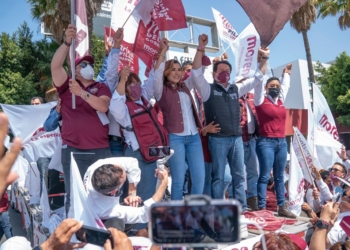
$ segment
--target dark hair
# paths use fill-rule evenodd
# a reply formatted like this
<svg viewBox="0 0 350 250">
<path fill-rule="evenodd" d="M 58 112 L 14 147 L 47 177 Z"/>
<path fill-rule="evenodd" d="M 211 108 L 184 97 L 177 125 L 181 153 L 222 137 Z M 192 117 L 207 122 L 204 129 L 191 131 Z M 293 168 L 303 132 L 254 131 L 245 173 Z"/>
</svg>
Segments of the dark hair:
<svg viewBox="0 0 350 250">
<path fill-rule="evenodd" d="M 300 247 L 294 242 L 292 240 L 287 234 L 281 233 L 275 234 L 277 233 L 270 233 L 264 234 L 266 245 L 266 249 L 269 250 L 273 250 L 277 249 L 282 250 L 300 250 Z M 263 249 L 262 245 L 262 241 L 258 241 L 253 247 L 253 249 L 259 250 Z"/>
<path fill-rule="evenodd" d="M 331 172 L 324 170 L 326 171 L 322 171 L 320 174 L 323 181 L 329 177 L 330 173 Z"/>
<path fill-rule="evenodd" d="M 93 188 L 98 192 L 102 194 L 105 194 L 117 189 L 122 183 L 120 179 L 124 173 L 123 169 L 121 167 L 113 165 L 114 164 L 105 164 L 95 170 L 91 178 Z"/>
<path fill-rule="evenodd" d="M 333 245 L 328 249 L 330 250 L 350 250 L 350 242 L 348 241 L 344 241 L 346 242 L 338 242 Z"/>
<path fill-rule="evenodd" d="M 40 103 L 43 104 L 44 102 L 43 98 L 42 97 L 34 96 L 36 97 L 32 97 L 30 102 L 34 101 L 35 99 L 39 99 Z"/>
<path fill-rule="evenodd" d="M 179 64 L 181 68 L 181 65 L 179 61 L 171 59 L 171 60 L 166 61 L 164 70 L 163 75 L 164 77 L 163 84 L 166 84 L 168 81 L 167 76 L 172 70 L 174 64 Z"/>
<path fill-rule="evenodd" d="M 222 60 L 220 61 L 219 61 L 215 63 L 214 62 L 213 68 L 213 72 L 216 72 L 219 64 L 225 64 L 229 66 L 230 70 L 231 73 L 232 71 L 232 66 L 228 61 Z"/>
<path fill-rule="evenodd" d="M 139 77 L 136 73 L 132 72 L 130 72 L 130 73 L 125 84 L 125 89 L 126 97 L 129 98 L 129 93 L 127 91 L 127 86 L 131 84 L 133 82 L 133 78 L 134 79 L 142 84 L 142 83 Z M 121 78 L 120 77 L 118 82 L 120 82 Z M 120 71 L 119 74 L 120 76 Z"/>
<path fill-rule="evenodd" d="M 184 70 L 187 65 L 191 65 L 192 67 L 193 63 L 192 61 L 186 61 L 182 63 L 182 70 Z"/>
<path fill-rule="evenodd" d="M 347 171 L 345 165 L 343 165 L 343 164 L 339 162 L 336 162 L 332 165 L 338 165 L 342 167 L 343 171 L 342 172 L 346 174 L 347 174 Z"/>
<path fill-rule="evenodd" d="M 275 77 L 270 77 L 266 82 L 266 87 L 268 83 L 274 80 L 278 80 L 276 81 L 280 82 L 279 78 Z"/>
</svg>

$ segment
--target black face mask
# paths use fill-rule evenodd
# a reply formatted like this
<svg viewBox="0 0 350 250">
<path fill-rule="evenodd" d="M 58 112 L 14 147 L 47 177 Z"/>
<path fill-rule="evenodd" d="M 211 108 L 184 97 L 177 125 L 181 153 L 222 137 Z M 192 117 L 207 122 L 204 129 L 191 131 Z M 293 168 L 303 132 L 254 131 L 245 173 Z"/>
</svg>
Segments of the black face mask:
<svg viewBox="0 0 350 250">
<path fill-rule="evenodd" d="M 279 96 L 280 92 L 280 88 L 268 88 L 268 95 L 269 95 L 273 98 L 275 98 Z"/>
</svg>

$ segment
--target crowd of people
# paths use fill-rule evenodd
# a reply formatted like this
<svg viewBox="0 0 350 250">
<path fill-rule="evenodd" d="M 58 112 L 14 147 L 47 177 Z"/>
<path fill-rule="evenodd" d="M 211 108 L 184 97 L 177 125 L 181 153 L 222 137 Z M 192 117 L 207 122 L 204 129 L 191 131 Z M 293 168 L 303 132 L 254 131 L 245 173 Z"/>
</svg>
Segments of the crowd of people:
<svg viewBox="0 0 350 250">
<path fill-rule="evenodd" d="M 52 79 L 59 98 L 57 106 L 52 109 L 44 125 L 46 132 L 60 127 L 62 139 L 61 158 L 66 196 L 65 205 L 66 216 L 69 217 L 72 202 L 70 198 L 71 182 L 71 152 L 79 169 L 81 178 L 88 198 L 105 227 L 110 229 L 114 243 L 114 249 L 129 249 L 131 245 L 126 236 L 133 227 L 137 236 L 148 237 L 149 210 L 151 205 L 164 199 L 165 193 L 170 191 L 170 200 L 182 200 L 185 194 L 207 195 L 214 199 L 234 198 L 240 202 L 242 211 L 272 210 L 280 216 L 291 218 L 298 217 L 289 211 L 284 178 L 287 161 L 287 145 L 285 137 L 286 110 L 284 104 L 290 85 L 291 65 L 287 65 L 280 78 L 266 76 L 270 52 L 269 48 L 260 48 L 257 58 L 259 66 L 252 77 L 237 76 L 231 81 L 232 66 L 227 60 L 227 55 L 211 62 L 204 52 L 209 40 L 206 34 L 199 35 L 197 49 L 193 62 L 187 61 L 181 65 L 176 59 L 165 60 L 169 47 L 167 39 L 163 38 L 149 78 L 142 84 L 139 76 L 127 66 L 118 72 L 120 47 L 123 40 L 123 28 L 118 29 L 115 34 L 113 47 L 106 49 L 107 56 L 95 81 L 94 57 L 88 56 L 76 58 L 74 79 L 64 70 L 63 66 L 76 33 L 76 28 L 70 24 L 65 32 L 65 41 L 57 50 L 51 62 Z M 335 163 L 329 171 L 313 169 L 315 183 L 307 187 L 302 215 L 310 218 L 314 226 L 305 239 L 311 249 L 349 249 L 346 235 L 339 222 L 350 213 L 350 189 L 336 177 L 347 178 L 350 163 L 344 147 L 338 155 L 344 161 Z M 69 243 L 70 238 L 83 224 L 66 218 L 46 242 L 41 245 L 41 249 L 55 249 Z M 11 150 L 0 162 L 0 193 L 6 196 L 5 189 L 16 177 L 9 173 L 9 168 L 20 148 L 20 141 L 15 138 Z M 304 249 L 288 235 L 271 233 L 266 236 L 267 249 Z M 167 163 L 169 171 L 157 169 L 157 157 L 148 155 L 150 147 L 170 146 L 174 153 Z M 203 72 L 212 69 L 214 83 L 208 83 Z M 0 132 L 5 133 L 6 117 L 0 114 Z M 40 97 L 35 97 L 30 101 L 33 106 L 44 102 Z M 0 210 L 1 220 L 9 216 Z M 72 94 L 75 98 L 76 108 L 72 108 Z M 253 249 L 263 249 L 260 242 Z M 11 237 L 7 230 L 3 230 L 7 238 Z M 112 249 L 108 241 L 104 249 Z"/>
</svg>

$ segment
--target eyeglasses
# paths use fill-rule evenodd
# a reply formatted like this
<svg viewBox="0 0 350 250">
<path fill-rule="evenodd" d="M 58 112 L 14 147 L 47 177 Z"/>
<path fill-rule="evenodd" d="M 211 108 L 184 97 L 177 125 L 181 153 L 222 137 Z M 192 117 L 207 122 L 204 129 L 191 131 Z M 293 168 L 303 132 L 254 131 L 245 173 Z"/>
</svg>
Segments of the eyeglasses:
<svg viewBox="0 0 350 250">
<path fill-rule="evenodd" d="M 139 82 L 133 82 L 131 83 L 127 86 L 132 86 L 141 85 L 141 83 Z"/>
<path fill-rule="evenodd" d="M 332 168 L 328 171 L 333 172 L 340 172 L 338 171 L 342 172 L 344 171 L 334 168 Z"/>
<path fill-rule="evenodd" d="M 82 68 L 84 68 L 88 65 L 89 65 L 93 68 L 94 68 L 94 64 L 93 63 L 81 62 L 80 64 Z"/>
</svg>

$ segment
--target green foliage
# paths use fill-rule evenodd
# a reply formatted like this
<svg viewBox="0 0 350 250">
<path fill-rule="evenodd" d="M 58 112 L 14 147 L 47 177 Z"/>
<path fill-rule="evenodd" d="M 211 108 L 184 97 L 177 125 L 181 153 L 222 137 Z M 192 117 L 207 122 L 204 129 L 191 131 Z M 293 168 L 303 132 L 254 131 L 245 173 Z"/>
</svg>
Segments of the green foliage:
<svg viewBox="0 0 350 250">
<path fill-rule="evenodd" d="M 321 74 L 317 77 L 317 81 L 321 86 L 321 90 L 325 97 L 332 111 L 340 116 L 336 119 L 343 125 L 350 125 L 350 112 L 349 114 L 350 106 L 350 56 L 347 55 L 346 52 L 342 52 L 336 59 L 334 63 L 328 68 L 323 67 L 319 62 L 314 69 Z"/>
<path fill-rule="evenodd" d="M 90 50 L 92 56 L 94 57 L 95 61 L 95 77 L 96 77 L 100 70 L 102 65 L 105 54 L 105 51 L 104 40 L 100 39 L 96 34 L 93 34 L 92 39 L 92 47 Z"/>
</svg>

